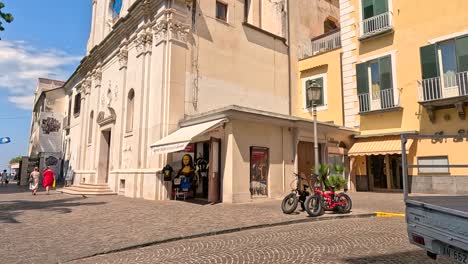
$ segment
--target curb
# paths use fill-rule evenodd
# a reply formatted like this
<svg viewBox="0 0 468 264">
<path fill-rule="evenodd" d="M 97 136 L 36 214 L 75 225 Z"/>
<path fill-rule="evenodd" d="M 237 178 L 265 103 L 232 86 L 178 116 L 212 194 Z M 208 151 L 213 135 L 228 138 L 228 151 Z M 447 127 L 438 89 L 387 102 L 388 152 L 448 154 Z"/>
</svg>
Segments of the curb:
<svg viewBox="0 0 468 264">
<path fill-rule="evenodd" d="M 165 239 L 152 241 L 110 250 L 99 252 L 94 254 L 81 257 L 69 260 L 65 260 L 61 263 L 76 261 L 98 256 L 115 253 L 141 248 L 173 242 L 211 236 L 234 233 L 247 230 L 260 229 L 264 228 L 289 225 L 302 223 L 323 221 L 340 219 L 357 218 L 365 218 L 376 217 L 378 213 L 362 213 L 360 214 L 338 215 L 323 217 L 307 217 L 303 219 L 299 219 L 291 220 L 280 222 L 247 226 L 235 228 L 231 228 L 219 230 L 184 236 L 176 237 Z"/>
<path fill-rule="evenodd" d="M 376 212 L 376 217 L 405 217 L 405 214 L 400 213 L 396 213 L 382 212 Z"/>
</svg>

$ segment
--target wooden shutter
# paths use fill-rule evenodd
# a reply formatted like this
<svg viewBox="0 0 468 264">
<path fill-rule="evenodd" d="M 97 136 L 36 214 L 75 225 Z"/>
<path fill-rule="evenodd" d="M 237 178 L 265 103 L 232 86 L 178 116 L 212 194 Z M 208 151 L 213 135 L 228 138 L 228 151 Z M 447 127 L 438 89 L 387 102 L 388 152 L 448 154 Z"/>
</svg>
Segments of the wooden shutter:
<svg viewBox="0 0 468 264">
<path fill-rule="evenodd" d="M 438 66 L 437 53 L 437 46 L 434 44 L 431 45 L 420 47 L 420 55 L 422 74 L 422 79 L 434 78 L 439 76 Z"/>
<path fill-rule="evenodd" d="M 463 72 L 468 71 L 468 35 L 467 35 L 456 38 L 455 42 L 456 48 L 456 52 L 458 68 L 458 72 Z"/>
<path fill-rule="evenodd" d="M 314 80 L 320 85 L 321 89 L 321 93 L 319 102 L 316 104 L 319 106 L 323 106 L 324 104 L 324 92 L 325 88 L 324 85 L 323 78 L 318 78 Z"/>
<path fill-rule="evenodd" d="M 362 94 L 367 93 L 369 92 L 368 73 L 368 69 L 367 63 L 356 64 L 357 87 L 358 94 Z"/>
<path fill-rule="evenodd" d="M 385 89 L 389 89 L 393 88 L 392 75 L 392 71 L 391 56 L 389 55 L 390 56 L 386 56 L 379 59 L 380 80 L 380 85 L 382 90 Z"/>
</svg>

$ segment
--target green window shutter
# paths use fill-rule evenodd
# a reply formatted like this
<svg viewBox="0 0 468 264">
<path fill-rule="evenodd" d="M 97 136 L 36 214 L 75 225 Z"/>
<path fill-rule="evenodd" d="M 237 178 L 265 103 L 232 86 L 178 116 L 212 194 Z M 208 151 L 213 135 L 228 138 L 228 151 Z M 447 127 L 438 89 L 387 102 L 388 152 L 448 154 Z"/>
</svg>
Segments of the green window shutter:
<svg viewBox="0 0 468 264">
<path fill-rule="evenodd" d="M 392 76 L 392 72 L 391 55 L 380 58 L 379 61 L 380 77 L 381 89 L 389 89 L 393 88 Z"/>
<path fill-rule="evenodd" d="M 456 48 L 456 52 L 458 67 L 458 72 L 463 72 L 468 71 L 468 35 L 467 35 L 456 38 L 455 42 Z"/>
<path fill-rule="evenodd" d="M 374 16 L 388 12 L 388 0 L 375 0 L 373 1 L 374 9 Z"/>
<path fill-rule="evenodd" d="M 319 106 L 323 106 L 324 104 L 324 85 L 323 78 L 318 78 L 314 80 L 322 87 L 321 90 L 321 96 L 319 102 L 316 104 Z"/>
<path fill-rule="evenodd" d="M 431 45 L 420 47 L 420 55 L 422 74 L 422 79 L 434 78 L 439 76 L 438 66 L 437 53 L 437 46 L 434 44 Z"/>
<path fill-rule="evenodd" d="M 362 9 L 363 19 L 367 19 L 374 16 L 374 1 L 372 0 L 362 0 Z"/>
<path fill-rule="evenodd" d="M 362 94 L 370 92 L 369 91 L 368 74 L 367 63 L 356 64 L 357 88 L 358 94 Z"/>
</svg>

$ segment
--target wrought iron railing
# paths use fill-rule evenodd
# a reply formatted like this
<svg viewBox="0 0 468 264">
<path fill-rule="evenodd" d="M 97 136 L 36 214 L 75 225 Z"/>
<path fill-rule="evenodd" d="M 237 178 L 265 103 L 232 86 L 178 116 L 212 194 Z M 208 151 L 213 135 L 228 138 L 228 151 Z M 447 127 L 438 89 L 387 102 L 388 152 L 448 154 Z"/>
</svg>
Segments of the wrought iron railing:
<svg viewBox="0 0 468 264">
<path fill-rule="evenodd" d="M 392 108 L 399 106 L 399 97 L 398 90 L 394 89 L 385 89 L 383 90 L 377 91 L 370 93 L 364 93 L 358 94 L 359 108 L 359 112 L 361 113 Z"/>
<path fill-rule="evenodd" d="M 463 72 L 445 74 L 441 77 L 430 78 L 422 80 L 419 91 L 419 100 L 423 102 L 442 99 L 455 97 L 468 95 L 468 71 Z"/>
<path fill-rule="evenodd" d="M 319 36 L 311 40 L 311 42 L 307 44 L 300 47 L 299 54 L 299 58 L 302 59 L 322 53 L 330 51 L 341 47 L 341 33 L 339 29 L 338 29 Z"/>
<path fill-rule="evenodd" d="M 360 37 L 363 38 L 378 34 L 384 31 L 390 30 L 393 26 L 392 23 L 392 16 L 391 12 L 386 12 L 361 21 L 360 26 Z"/>
</svg>

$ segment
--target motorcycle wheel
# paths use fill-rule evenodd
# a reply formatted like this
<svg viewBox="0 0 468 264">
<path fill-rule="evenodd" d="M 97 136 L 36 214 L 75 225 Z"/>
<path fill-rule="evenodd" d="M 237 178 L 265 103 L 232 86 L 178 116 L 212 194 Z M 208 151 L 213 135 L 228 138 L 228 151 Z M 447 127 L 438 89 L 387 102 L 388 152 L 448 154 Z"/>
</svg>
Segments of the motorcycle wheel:
<svg viewBox="0 0 468 264">
<path fill-rule="evenodd" d="M 289 214 L 293 213 L 296 209 L 298 204 L 298 198 L 296 194 L 294 193 L 292 193 L 288 195 L 283 199 L 281 207 L 284 214 Z"/>
<path fill-rule="evenodd" d="M 309 216 L 315 217 L 318 216 L 323 215 L 325 211 L 323 206 L 322 205 L 321 197 L 317 195 L 310 195 L 306 200 L 305 205 L 305 209 Z"/>
<path fill-rule="evenodd" d="M 338 200 L 341 201 L 339 202 L 346 201 L 346 204 L 342 206 L 337 206 L 337 212 L 340 213 L 345 214 L 343 213 L 348 213 L 351 211 L 352 207 L 352 203 L 351 199 L 348 195 L 344 193 L 340 193 L 338 196 Z"/>
</svg>

